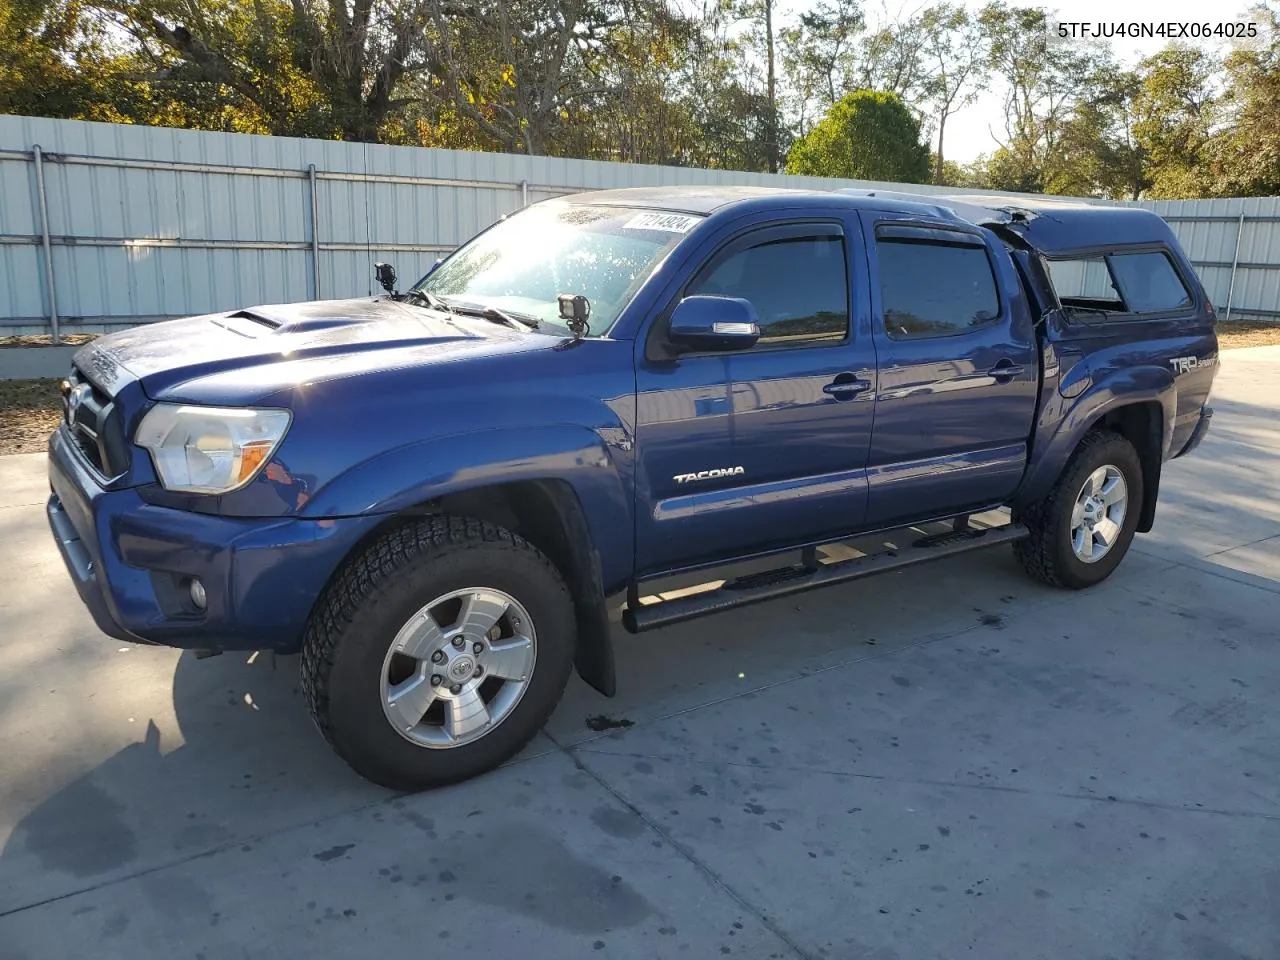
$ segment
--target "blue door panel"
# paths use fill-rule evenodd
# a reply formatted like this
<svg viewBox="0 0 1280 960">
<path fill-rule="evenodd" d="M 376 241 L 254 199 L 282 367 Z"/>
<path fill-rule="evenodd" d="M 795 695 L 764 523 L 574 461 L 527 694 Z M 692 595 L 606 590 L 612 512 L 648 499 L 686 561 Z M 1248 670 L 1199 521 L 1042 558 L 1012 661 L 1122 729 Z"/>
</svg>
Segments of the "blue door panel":
<svg viewBox="0 0 1280 960">
<path fill-rule="evenodd" d="M 843 226 L 846 265 L 852 289 L 849 336 L 844 341 L 822 341 L 793 346 L 760 345 L 751 350 L 657 362 L 645 358 L 643 335 L 637 350 L 637 569 L 641 576 L 851 532 L 865 523 L 867 488 L 866 469 L 874 409 L 875 351 L 870 337 L 864 254 L 858 220 L 829 217 Z M 667 310 L 698 270 L 726 244 L 759 226 L 778 227 L 777 215 L 737 223 L 721 232 L 672 284 Z M 840 380 L 863 379 L 869 389 L 848 399 L 823 389 Z M 723 472 L 690 481 L 689 474 Z"/>
<path fill-rule="evenodd" d="M 982 328 L 953 335 L 921 336 L 917 339 L 894 339 L 887 334 L 880 282 L 872 283 L 873 330 L 880 363 L 874 429 L 868 460 L 868 523 L 877 525 L 924 518 L 1003 501 L 1016 489 L 1023 471 L 1039 385 L 1039 361 L 1031 315 L 1011 260 L 989 231 L 976 233 L 986 247 L 999 297 L 999 315 Z M 892 218 L 867 216 L 864 225 L 873 277 L 877 277 L 876 225 Z M 922 220 L 921 225 L 954 229 L 956 225 Z"/>
<path fill-rule="evenodd" d="M 1022 477 L 1027 457 L 1027 445 L 1024 441 L 1001 448 L 976 449 L 965 453 L 951 453 L 870 467 L 867 472 L 869 484 L 877 499 L 878 523 L 911 522 L 947 515 L 958 505 L 983 505 L 993 503 L 1012 493 Z"/>
</svg>

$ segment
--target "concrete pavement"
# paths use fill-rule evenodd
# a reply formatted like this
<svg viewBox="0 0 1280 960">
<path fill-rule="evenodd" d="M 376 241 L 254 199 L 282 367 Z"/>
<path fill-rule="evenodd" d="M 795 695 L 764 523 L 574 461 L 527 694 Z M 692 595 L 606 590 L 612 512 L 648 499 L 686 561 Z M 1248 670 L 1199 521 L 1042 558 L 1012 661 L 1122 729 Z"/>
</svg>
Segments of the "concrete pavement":
<svg viewBox="0 0 1280 960">
<path fill-rule="evenodd" d="M 0 960 L 73 957 L 354 957 L 450 954 L 484 957 L 1017 958 L 1268 958 L 1280 956 L 1280 580 L 1280 348 L 1224 353 L 1211 434 L 1196 455 L 1168 466 L 1157 523 L 1107 584 L 1078 595 L 1038 587 L 1000 549 L 751 608 L 636 638 L 618 632 L 621 696 L 607 701 L 576 680 L 544 734 L 504 770 L 448 790 L 402 798 L 362 782 L 334 757 L 310 725 L 297 690 L 296 658 L 228 656 L 202 662 L 170 650 L 125 646 L 100 636 L 78 601 L 45 527 L 42 456 L 0 458 L 0 802 Z M 601 712 L 634 725 L 601 735 L 584 719 Z"/>
</svg>

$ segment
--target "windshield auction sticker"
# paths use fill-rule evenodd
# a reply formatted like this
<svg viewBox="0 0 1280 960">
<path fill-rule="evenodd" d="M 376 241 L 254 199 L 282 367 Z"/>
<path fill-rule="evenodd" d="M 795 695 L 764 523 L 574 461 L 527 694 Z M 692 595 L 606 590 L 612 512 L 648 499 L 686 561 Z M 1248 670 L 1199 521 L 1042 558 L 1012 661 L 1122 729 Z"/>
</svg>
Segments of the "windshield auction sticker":
<svg viewBox="0 0 1280 960">
<path fill-rule="evenodd" d="M 623 225 L 623 229 L 650 230 L 656 230 L 683 234 L 687 232 L 700 221 L 698 217 L 675 214 L 657 213 L 646 213 L 637 215 Z"/>
</svg>

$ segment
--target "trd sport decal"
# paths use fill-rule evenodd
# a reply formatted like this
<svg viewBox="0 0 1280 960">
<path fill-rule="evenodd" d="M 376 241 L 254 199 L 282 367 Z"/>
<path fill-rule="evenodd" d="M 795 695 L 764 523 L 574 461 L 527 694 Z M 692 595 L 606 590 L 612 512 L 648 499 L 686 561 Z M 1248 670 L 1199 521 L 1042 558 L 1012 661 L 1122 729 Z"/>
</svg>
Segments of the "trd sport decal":
<svg viewBox="0 0 1280 960">
<path fill-rule="evenodd" d="M 1212 366 L 1216 361 L 1216 357 L 1199 358 L 1195 356 L 1171 358 L 1169 361 L 1175 373 L 1186 373 L 1199 368 Z"/>
</svg>

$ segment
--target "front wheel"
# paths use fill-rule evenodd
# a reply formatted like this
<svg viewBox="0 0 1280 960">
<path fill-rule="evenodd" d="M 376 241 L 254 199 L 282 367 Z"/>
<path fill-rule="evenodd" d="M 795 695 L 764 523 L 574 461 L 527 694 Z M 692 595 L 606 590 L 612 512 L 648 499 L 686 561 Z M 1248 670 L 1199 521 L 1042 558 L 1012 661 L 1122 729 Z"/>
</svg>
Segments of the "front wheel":
<svg viewBox="0 0 1280 960">
<path fill-rule="evenodd" d="M 485 772 L 510 758 L 536 734 L 559 701 L 572 666 L 576 627 L 571 602 L 559 573 L 546 557 L 521 538 L 492 524 L 456 517 L 434 517 L 393 530 L 369 546 L 339 573 L 314 611 L 302 649 L 303 687 L 314 721 L 339 755 L 364 777 L 392 789 L 417 790 L 461 780 Z"/>
<path fill-rule="evenodd" d="M 1142 506 L 1143 482 L 1141 462 L 1131 442 L 1112 431 L 1099 431 L 1086 435 L 1052 490 L 1044 499 L 1014 510 L 1012 519 L 1028 526 L 1031 536 L 1014 544 L 1015 555 L 1027 572 L 1047 584 L 1076 590 L 1101 582 L 1117 568 L 1132 542 Z"/>
</svg>

